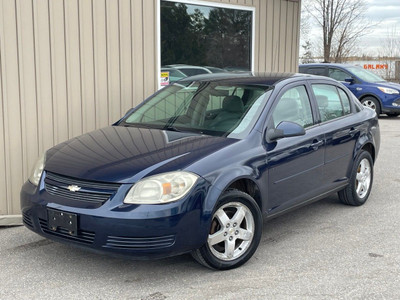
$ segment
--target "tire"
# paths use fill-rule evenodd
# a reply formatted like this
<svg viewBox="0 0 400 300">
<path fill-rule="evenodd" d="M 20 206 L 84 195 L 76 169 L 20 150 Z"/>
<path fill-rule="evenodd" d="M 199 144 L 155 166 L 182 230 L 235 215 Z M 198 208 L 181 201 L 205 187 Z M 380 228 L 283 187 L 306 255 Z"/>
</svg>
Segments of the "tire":
<svg viewBox="0 0 400 300">
<path fill-rule="evenodd" d="M 350 180 L 349 185 L 344 189 L 338 193 L 340 200 L 345 204 L 355 206 L 359 206 L 364 204 L 367 200 L 370 194 L 372 186 L 373 180 L 373 161 L 370 153 L 366 151 L 362 151 L 359 155 L 354 164 L 352 168 Z"/>
<path fill-rule="evenodd" d="M 360 101 L 363 106 L 368 107 L 374 110 L 379 115 L 381 112 L 380 105 L 379 101 L 375 98 L 370 96 L 364 98 Z"/>
<path fill-rule="evenodd" d="M 235 268 L 240 266 L 249 260 L 255 252 L 260 242 L 262 231 L 262 215 L 259 207 L 253 198 L 249 194 L 233 189 L 223 193 L 219 200 L 213 213 L 207 242 L 199 249 L 192 251 L 192 256 L 201 264 L 209 268 L 220 270 L 226 270 Z"/>
<path fill-rule="evenodd" d="M 400 115 L 400 113 L 387 113 L 387 116 L 391 118 L 392 118 L 396 117 Z"/>
</svg>

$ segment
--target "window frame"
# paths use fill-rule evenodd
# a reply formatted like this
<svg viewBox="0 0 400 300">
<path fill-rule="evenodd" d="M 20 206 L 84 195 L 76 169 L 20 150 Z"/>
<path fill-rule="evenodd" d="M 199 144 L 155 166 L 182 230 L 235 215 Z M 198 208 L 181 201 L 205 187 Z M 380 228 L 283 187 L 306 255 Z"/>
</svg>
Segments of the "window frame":
<svg viewBox="0 0 400 300">
<path fill-rule="evenodd" d="M 251 59 L 250 57 L 251 72 L 254 72 L 255 60 L 255 33 L 256 13 L 256 6 L 249 6 L 233 4 L 229 4 L 218 2 L 207 1 L 199 0 L 162 0 L 163 1 L 178 3 L 182 3 L 192 5 L 209 6 L 222 8 L 242 10 L 251 11 L 252 15 L 251 38 Z M 157 37 L 156 35 L 157 43 L 157 56 L 156 60 L 157 68 L 157 88 L 160 89 L 162 88 L 160 75 L 161 71 L 161 0 L 159 0 L 157 2 Z"/>
<path fill-rule="evenodd" d="M 313 100 L 316 106 L 316 111 L 318 115 L 318 120 L 319 124 L 324 124 L 332 122 L 343 119 L 343 118 L 348 117 L 356 113 L 355 105 L 347 91 L 335 83 L 317 80 L 309 82 L 310 86 L 310 91 L 312 94 Z M 326 85 L 331 86 L 335 89 L 340 101 L 341 106 L 344 113 L 343 101 L 341 95 L 340 97 L 339 89 L 343 91 L 346 94 L 349 101 L 350 107 L 350 113 L 331 119 L 323 121 L 322 121 L 320 112 L 313 87 L 313 85 Z"/>
<path fill-rule="evenodd" d="M 265 120 L 263 128 L 264 134 L 265 136 L 267 128 L 273 128 L 271 123 L 273 119 L 272 116 L 275 109 L 279 101 L 285 93 L 289 90 L 300 86 L 304 87 L 307 94 L 311 109 L 311 113 L 313 120 L 313 124 L 303 129 L 307 131 L 319 125 L 320 119 L 318 108 L 315 103 L 315 96 L 311 89 L 311 84 L 307 81 L 296 81 L 286 85 L 281 89 L 280 89 L 278 93 L 271 96 L 275 99 L 272 104 L 268 110 L 268 113 Z"/>
</svg>

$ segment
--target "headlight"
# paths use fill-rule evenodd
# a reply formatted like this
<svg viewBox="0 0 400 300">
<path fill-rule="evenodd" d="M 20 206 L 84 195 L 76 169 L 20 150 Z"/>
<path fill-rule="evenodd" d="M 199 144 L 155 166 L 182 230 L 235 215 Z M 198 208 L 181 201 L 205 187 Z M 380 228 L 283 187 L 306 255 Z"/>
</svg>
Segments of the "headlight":
<svg viewBox="0 0 400 300">
<path fill-rule="evenodd" d="M 399 94 L 399 91 L 391 88 L 382 87 L 378 87 L 378 89 L 382 91 L 383 93 L 390 94 Z"/>
<path fill-rule="evenodd" d="M 32 173 L 28 180 L 33 184 L 33 185 L 38 186 L 42 173 L 44 168 L 45 158 L 45 154 L 43 154 L 36 162 L 33 169 Z"/>
<path fill-rule="evenodd" d="M 153 176 L 145 178 L 136 183 L 130 190 L 124 199 L 124 203 L 129 204 L 158 204 L 176 201 L 184 196 L 189 192 L 196 182 L 198 178 L 198 176 L 192 173 L 180 171 L 176 171 Z"/>
</svg>

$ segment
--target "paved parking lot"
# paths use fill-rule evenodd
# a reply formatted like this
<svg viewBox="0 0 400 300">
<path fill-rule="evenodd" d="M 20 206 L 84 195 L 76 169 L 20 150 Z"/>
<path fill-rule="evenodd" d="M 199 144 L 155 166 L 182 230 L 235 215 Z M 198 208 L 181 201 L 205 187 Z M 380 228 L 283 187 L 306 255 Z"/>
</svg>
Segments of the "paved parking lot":
<svg viewBox="0 0 400 300">
<path fill-rule="evenodd" d="M 135 261 L 94 254 L 83 250 L 49 241 L 22 227 L 0 228 L 0 299 L 62 298 L 69 299 L 270 299 L 400 299 L 400 159 L 400 117 L 393 119 L 382 117 L 380 121 L 382 138 L 380 155 L 375 166 L 374 186 L 369 200 L 364 206 L 356 208 L 341 205 L 336 195 L 265 223 L 262 241 L 256 254 L 246 265 L 231 271 L 219 272 L 206 269 L 193 261 L 189 255 L 154 261 Z"/>
</svg>

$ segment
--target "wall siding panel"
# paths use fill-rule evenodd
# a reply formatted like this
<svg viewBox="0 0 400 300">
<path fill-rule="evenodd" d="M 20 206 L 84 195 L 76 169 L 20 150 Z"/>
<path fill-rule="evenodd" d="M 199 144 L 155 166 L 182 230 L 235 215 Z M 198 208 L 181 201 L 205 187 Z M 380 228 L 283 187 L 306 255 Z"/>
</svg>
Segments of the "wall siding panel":
<svg viewBox="0 0 400 300">
<path fill-rule="evenodd" d="M 106 12 L 106 4 L 105 0 L 97 0 L 92 2 L 93 8 L 93 28 L 94 50 L 94 70 L 95 92 L 96 129 L 109 125 L 108 112 L 108 77 L 107 54 Z"/>
<path fill-rule="evenodd" d="M 108 113 L 109 111 L 108 123 L 112 123 L 118 120 L 121 114 L 121 89 L 120 66 L 120 50 L 119 23 L 119 1 L 111 0 L 106 0 L 106 13 L 107 35 L 107 55 L 108 77 Z"/>
<path fill-rule="evenodd" d="M 79 3 L 80 51 L 81 61 L 80 66 L 81 80 L 82 88 L 81 86 L 82 116 L 83 120 L 82 127 L 83 132 L 93 131 L 96 127 L 96 114 L 94 70 L 94 56 L 93 27 L 93 9 L 92 0 L 81 0 Z"/>
<path fill-rule="evenodd" d="M 133 106 L 132 99 L 132 43 L 131 39 L 132 33 L 131 10 L 131 4 L 130 0 L 120 0 L 119 13 L 120 18 L 119 22 L 120 36 L 120 70 L 121 98 L 121 112 L 118 118 Z"/>
<path fill-rule="evenodd" d="M 38 116 L 38 142 L 39 154 L 55 144 L 54 118 L 53 109 L 54 106 L 52 94 L 52 69 L 50 41 L 50 27 L 49 8 L 47 0 L 37 0 L 33 2 L 34 39 L 35 67 L 36 89 L 37 94 Z M 33 168 L 33 164 L 28 166 L 29 168 Z"/>
<path fill-rule="evenodd" d="M 16 7 L 16 2 L 12 0 L 5 0 L 0 2 L 1 10 L 1 15 L 0 19 L 2 32 L 1 34 L 0 47 L 2 62 L 2 78 L 4 129 L 5 160 L 6 180 L 7 189 L 11 198 L 7 204 L 7 214 L 19 213 L 19 202 L 17 199 L 20 188 L 22 184 L 24 163 L 23 158 L 23 152 L 21 118 L 19 74 L 18 43 L 18 33 Z"/>
<path fill-rule="evenodd" d="M 79 8 L 77 0 L 64 1 L 65 21 L 65 42 L 66 54 L 65 63 L 66 67 L 67 93 L 68 117 L 68 128 L 69 138 L 71 138 L 82 134 L 82 122 L 83 124 L 82 111 L 81 86 L 82 85 L 81 74 L 80 38 L 79 21 Z"/>
<path fill-rule="evenodd" d="M 159 60 L 158 47 L 158 16 L 159 0 L 1 0 L 0 4 L 0 190 L 2 194 L 0 201 L 0 216 L 20 214 L 19 201 L 20 188 L 27 179 L 38 156 L 47 149 L 74 136 L 109 125 L 117 120 L 129 109 L 157 90 Z M 255 7 L 254 58 L 254 71 L 296 71 L 298 63 L 299 25 L 299 4 L 285 0 L 215 0 L 213 2 Z"/>
<path fill-rule="evenodd" d="M 50 17 L 50 43 L 52 74 L 52 95 L 54 119 L 55 143 L 57 144 L 68 139 L 69 137 L 69 127 L 68 120 L 70 119 L 69 114 L 73 112 L 68 110 L 67 81 L 66 59 L 65 28 L 65 19 L 64 0 L 53 0 L 49 1 Z"/>
<path fill-rule="evenodd" d="M 18 42 L 19 77 L 20 87 L 21 119 L 22 140 L 23 168 L 23 178 L 26 178 L 31 170 L 29 166 L 33 165 L 39 155 L 38 150 L 37 102 L 36 93 L 36 79 L 35 68 L 33 24 L 32 11 L 32 3 L 21 0 L 17 0 L 16 5 L 17 14 Z"/>
<path fill-rule="evenodd" d="M 2 192 L 2 196 L 0 198 L 0 215 L 8 215 L 7 205 L 11 202 L 7 201 L 12 197 L 8 194 L 7 186 L 6 177 L 7 171 L 6 173 L 5 154 L 5 141 L 4 126 L 5 116 L 3 112 L 3 96 L 2 81 L 3 83 L 2 76 L 2 59 L 1 55 L 2 53 L 0 50 L 0 191 Z M 0 28 L 2 34 L 3 25 L 0 21 Z M 2 9 L 0 5 L 0 14 Z"/>
</svg>

